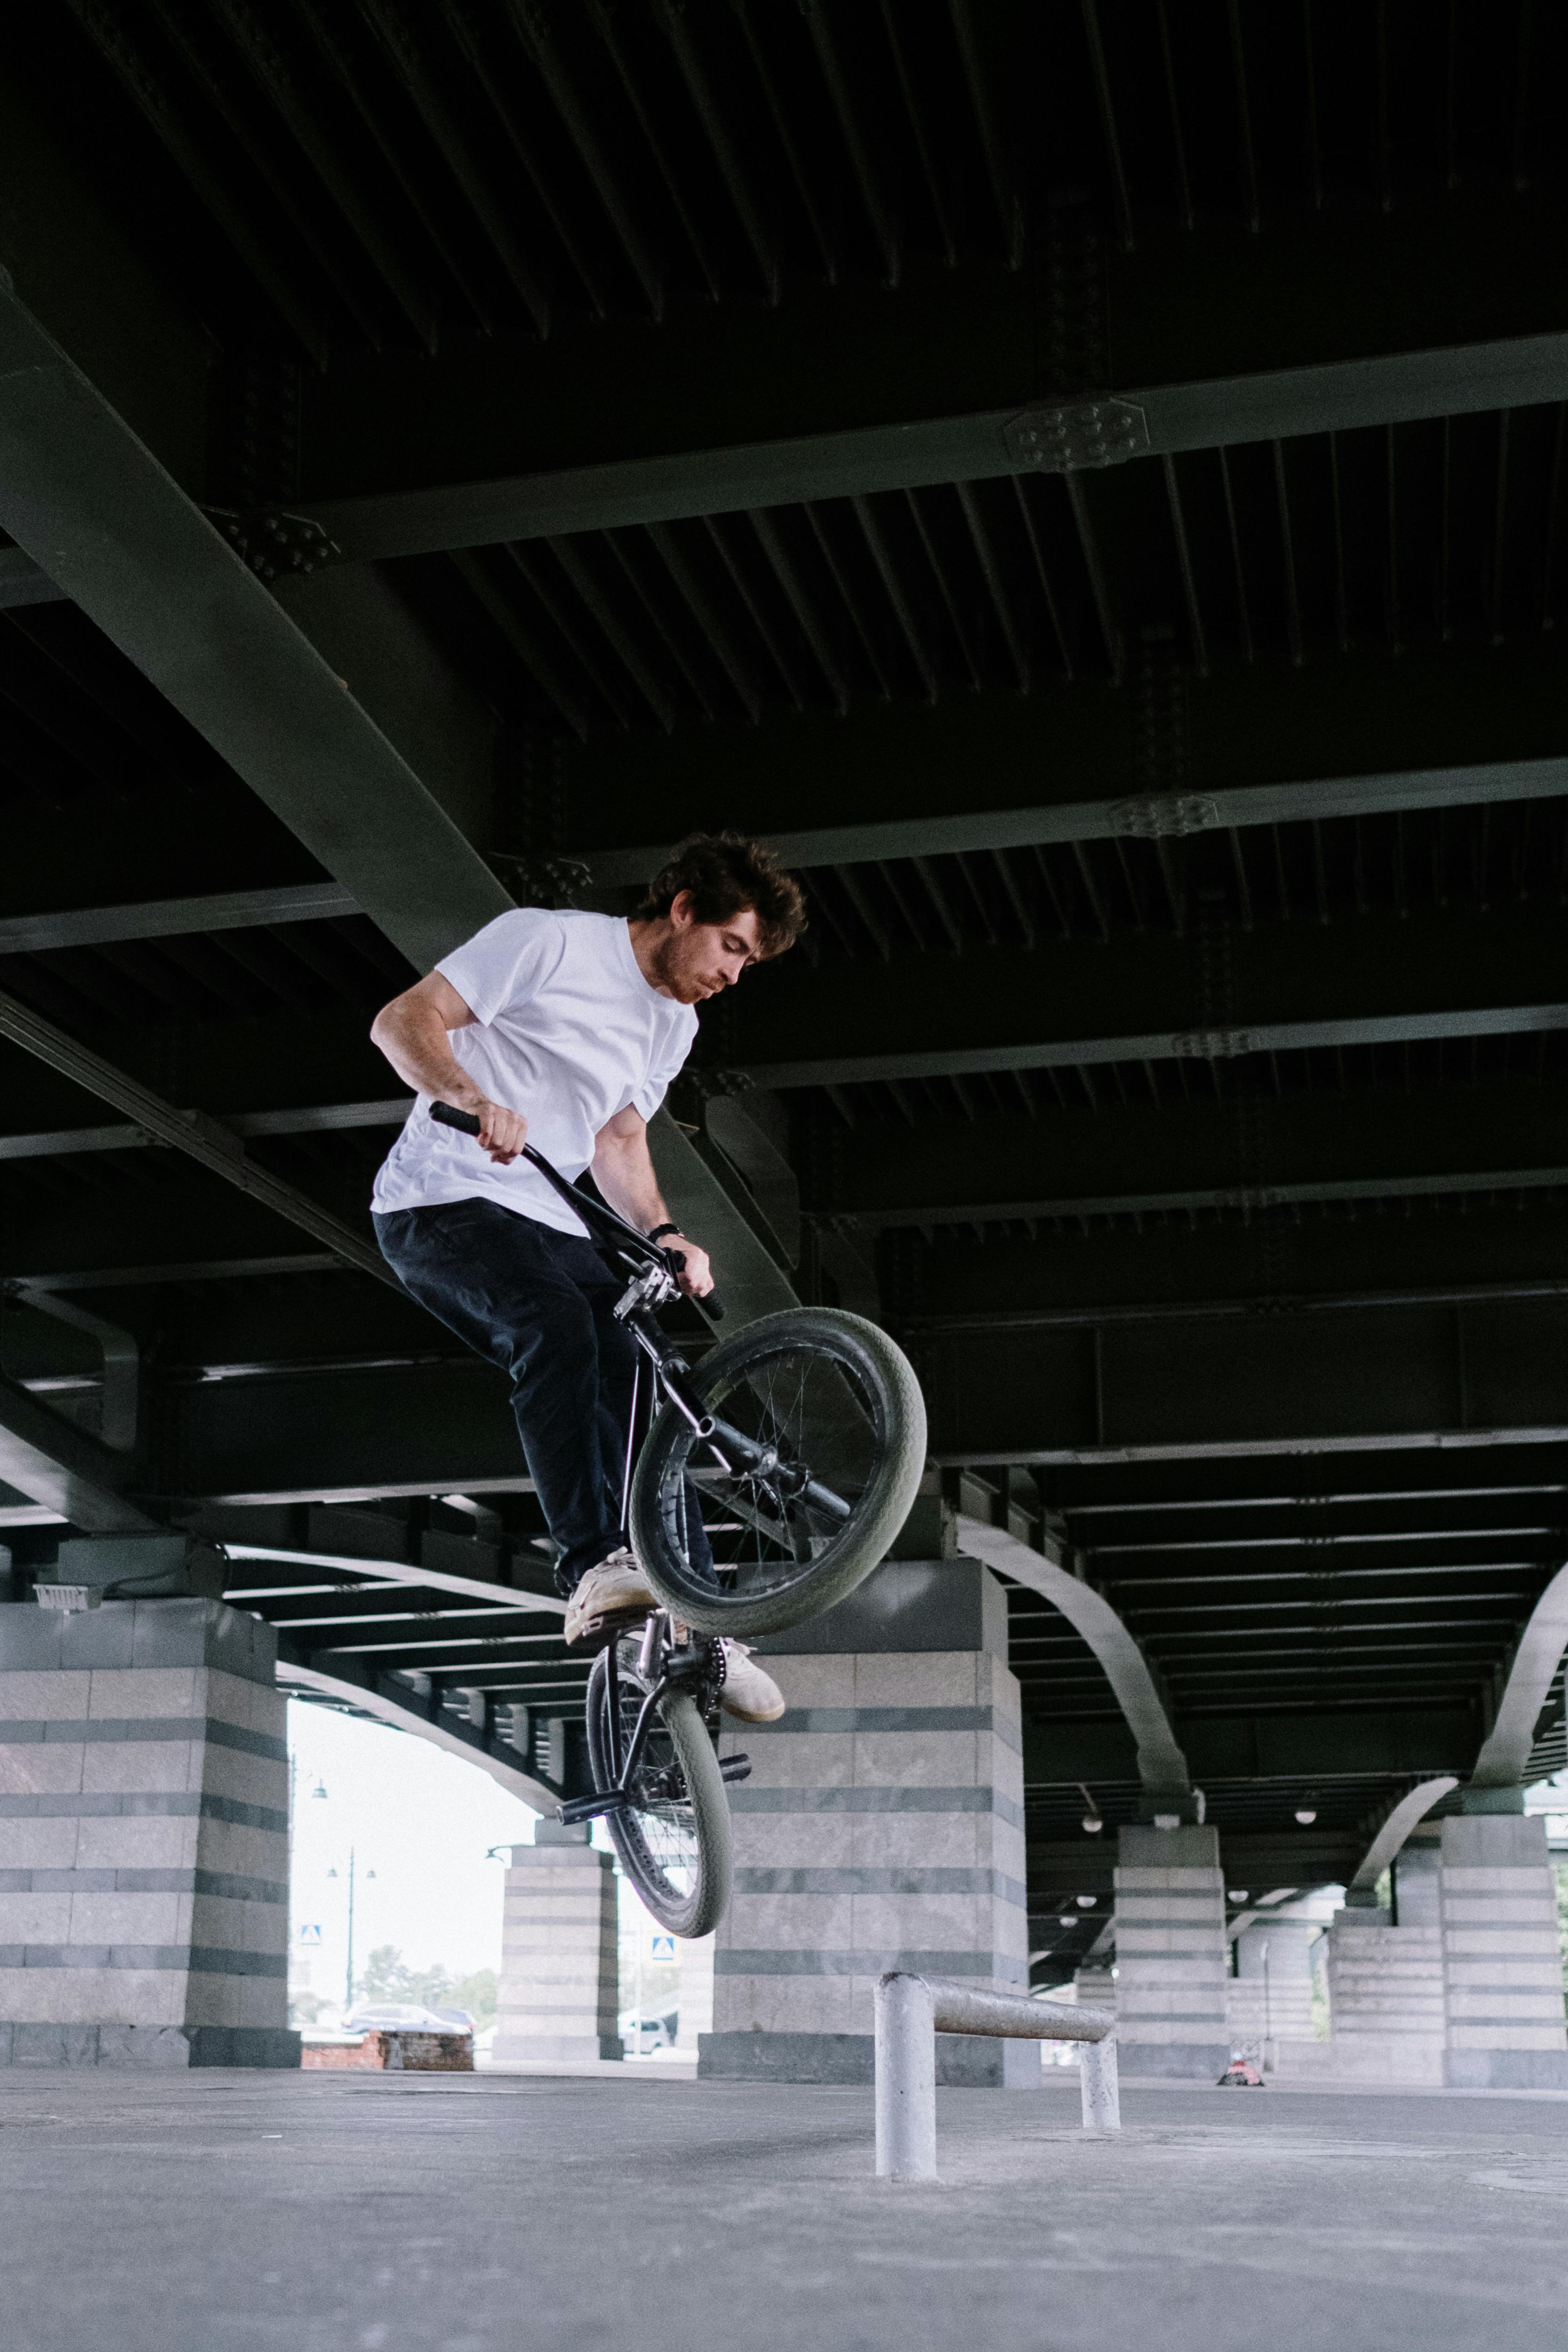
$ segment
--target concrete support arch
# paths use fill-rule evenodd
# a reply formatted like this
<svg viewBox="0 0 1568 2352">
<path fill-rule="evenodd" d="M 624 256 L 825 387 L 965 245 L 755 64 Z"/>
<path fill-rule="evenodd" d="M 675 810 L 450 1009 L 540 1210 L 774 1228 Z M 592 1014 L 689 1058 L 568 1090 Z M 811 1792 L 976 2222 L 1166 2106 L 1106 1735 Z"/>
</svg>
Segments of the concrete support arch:
<svg viewBox="0 0 1568 2352">
<path fill-rule="evenodd" d="M 1105 1675 L 1136 1743 L 1138 1769 L 1146 1799 L 1168 1798 L 1185 1812 L 1196 1801 L 1189 1771 L 1154 1674 L 1136 1640 L 1111 1605 L 1092 1589 L 1055 1560 L 1022 1543 L 1009 1532 L 961 1513 L 956 1522 L 960 1550 L 1040 1594 L 1060 1611 L 1089 1645 Z"/>
<path fill-rule="evenodd" d="M 1568 1647 L 1568 1568 L 1565 1564 L 1548 1583 L 1521 1633 L 1499 1703 L 1492 1727 L 1478 1756 L 1467 1793 L 1521 1788 L 1533 1744 L 1536 1725 Z"/>
<path fill-rule="evenodd" d="M 1435 1806 L 1458 1784 L 1456 1776 L 1446 1775 L 1426 1780 L 1394 1806 L 1382 1822 L 1345 1889 L 1348 1906 L 1370 1905 L 1382 1873 L 1393 1864 L 1411 1832 Z"/>
</svg>

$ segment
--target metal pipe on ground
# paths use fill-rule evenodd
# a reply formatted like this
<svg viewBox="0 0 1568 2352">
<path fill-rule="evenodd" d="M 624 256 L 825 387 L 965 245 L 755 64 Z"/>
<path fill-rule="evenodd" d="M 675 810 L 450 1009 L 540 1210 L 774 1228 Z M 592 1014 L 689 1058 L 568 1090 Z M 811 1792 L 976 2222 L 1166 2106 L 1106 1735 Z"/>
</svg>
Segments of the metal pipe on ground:
<svg viewBox="0 0 1568 2352">
<path fill-rule="evenodd" d="M 1120 2129 L 1114 2017 L 1108 2011 L 1045 2001 L 903 1971 L 890 1971 L 880 1978 L 874 1998 L 876 2175 L 899 2181 L 936 2179 L 936 2033 L 943 2032 L 1081 2042 L 1082 2116 L 1084 2128 Z"/>
</svg>

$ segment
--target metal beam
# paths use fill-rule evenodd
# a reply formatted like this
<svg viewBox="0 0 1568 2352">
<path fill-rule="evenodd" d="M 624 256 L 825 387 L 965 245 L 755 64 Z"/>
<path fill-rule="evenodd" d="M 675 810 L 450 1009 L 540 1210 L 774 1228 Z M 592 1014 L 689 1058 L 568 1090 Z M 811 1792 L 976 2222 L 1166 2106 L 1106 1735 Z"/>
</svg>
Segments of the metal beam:
<svg viewBox="0 0 1568 2352">
<path fill-rule="evenodd" d="M 1491 1728 L 1479 1751 L 1469 1786 L 1474 1790 L 1521 1788 L 1524 1782 L 1538 1720 L 1568 1649 L 1568 1568 L 1560 1569 L 1545 1589 L 1519 1636 Z"/>
<path fill-rule="evenodd" d="M 1186 1759 L 1179 1745 L 1155 1676 L 1142 1649 L 1116 1612 L 1094 1591 L 1052 1558 L 1024 1544 L 1009 1532 L 961 1513 L 956 1523 L 961 1550 L 1050 1601 L 1089 1645 L 1104 1674 L 1136 1744 L 1139 1776 L 1148 1797 L 1189 1798 L 1192 1787 Z"/>
<path fill-rule="evenodd" d="M 837 1129 L 831 1165 L 817 1171 L 811 1210 L 866 1224 L 970 1223 L 1034 1216 L 1084 1217 L 1423 1194 L 1568 1181 L 1568 1084 L 1500 1077 L 1478 1084 L 1468 1073 L 1458 1085 L 1429 1081 L 1394 1091 L 1317 1089 L 1250 1097 L 1250 1184 L 1237 1165 L 1236 1104 L 1212 1091 L 1155 1105 L 1149 1099 L 1105 1102 L 1092 1117 L 1060 1110 L 1051 1091 L 1031 1117 L 975 1107 L 974 1118 L 929 1118 L 912 1129 L 903 1118 L 861 1118 L 852 1132 Z"/>
<path fill-rule="evenodd" d="M 0 920 L 0 956 L 43 950 L 343 917 L 361 911 L 351 893 L 336 882 L 326 882 L 19 917 Z"/>
<path fill-rule="evenodd" d="M 402 1126 L 414 1099 L 407 1097 L 382 1101 L 311 1106 L 293 1109 L 219 1116 L 213 1123 L 239 1139 L 319 1132 L 355 1130 Z M 0 1161 L 137 1149 L 166 1141 L 166 1138 L 138 1125 L 117 1125 L 0 1135 Z M 194 1119 L 199 1114 L 179 1111 L 175 1116 Z"/>
<path fill-rule="evenodd" d="M 287 824 L 419 970 L 423 970 L 512 901 L 486 866 L 267 588 L 6 286 L 0 287 L 0 523 Z"/>
<path fill-rule="evenodd" d="M 6 286 L 0 286 L 0 523 L 162 691 L 420 971 L 515 903 L 476 852 L 279 604 Z M 725 1282 L 737 1320 L 758 1311 L 752 1296 L 772 1299 L 778 1269 L 747 1228 L 727 1232 L 728 1196 L 663 1113 L 655 1123 L 661 1169 L 690 1204 L 699 1229 L 726 1227 Z"/>
<path fill-rule="evenodd" d="M 1052 805 L 931 815 L 766 834 L 762 837 L 786 865 L 800 869 L 925 856 L 929 857 L 1104 838 L 1156 837 L 1333 817 L 1558 797 L 1568 793 L 1568 759 L 1544 758 L 1247 785 L 1201 792 L 1111 796 Z M 674 844 L 572 852 L 597 888 L 646 884 Z"/>
<path fill-rule="evenodd" d="M 1307 1181 L 1300 1183 L 1142 1193 L 1024 1198 L 1009 1201 L 930 1202 L 894 1208 L 853 1211 L 855 1224 L 873 1230 L 914 1226 L 1082 1220 L 1220 1211 L 1249 1213 L 1296 1204 L 1464 1196 L 1568 1186 L 1568 1167 L 1453 1171 L 1404 1177 Z M 6 1140 L 0 1140 L 0 1159 L 11 1156 Z"/>
<path fill-rule="evenodd" d="M 1345 1887 L 1349 1895 L 1371 1894 L 1384 1871 L 1391 1865 L 1414 1829 L 1439 1801 L 1458 1785 L 1457 1775 L 1442 1775 L 1424 1780 L 1392 1807 L 1374 1836 L 1364 1857 Z"/>
<path fill-rule="evenodd" d="M 371 1242 L 346 1225 L 300 1191 L 250 1161 L 238 1138 L 202 1115 L 183 1113 L 14 999 L 0 994 L 0 1033 L 78 1085 L 129 1114 L 139 1129 L 184 1153 L 281 1217 L 314 1235 L 348 1264 L 402 1292 L 402 1286 Z"/>
<path fill-rule="evenodd" d="M 123 1490 L 131 1479 L 131 1461 L 87 1434 L 11 1381 L 0 1377 L 0 1480 L 89 1534 L 158 1532 L 157 1524 L 125 1498 Z"/>
<path fill-rule="evenodd" d="M 1364 915 L 1330 925 L 1285 920 L 1226 932 L 1228 1010 L 1220 1021 L 1206 1011 L 1189 942 L 1170 933 L 1053 940 L 955 957 L 928 954 L 769 968 L 737 996 L 731 1017 L 731 1065 L 751 1084 L 785 1088 L 1173 1059 L 1215 1061 L 1259 1053 L 1537 1033 L 1568 1027 L 1555 919 L 1545 908 L 1519 904 L 1488 914 Z M 831 1050 L 796 1058 L 800 1037 L 831 1040 Z"/>
<path fill-rule="evenodd" d="M 182 1261 L 151 1265 L 54 1270 L 21 1278 L 20 1286 L 26 1292 L 86 1290 L 186 1283 L 224 1283 L 246 1279 L 269 1279 L 280 1275 L 314 1274 L 350 1270 L 335 1252 L 309 1252 L 220 1259 Z"/>
<path fill-rule="evenodd" d="M 0 610 L 14 609 L 47 603 L 66 601 L 65 594 L 22 548 L 0 548 Z"/>
<path fill-rule="evenodd" d="M 1568 1424 L 1568 1300 L 1559 1297 L 1462 1307 L 1414 1305 L 1367 1309 L 1270 1302 L 1267 1312 L 1186 1321 L 1178 1353 L 1165 1321 L 920 1336 L 916 1362 L 935 1403 L 932 1453 L 950 1466 L 1110 1460 L 1217 1458 L 1246 1452 L 1305 1454 L 1346 1447 L 1490 1444 L 1501 1435 L 1557 1437 Z"/>
<path fill-rule="evenodd" d="M 1528 1034 L 1568 1029 L 1568 1001 L 1427 1013 L 1400 1013 L 1332 1020 L 1263 1023 L 1228 1031 L 1150 1032 L 1129 1035 L 915 1052 L 822 1056 L 791 1061 L 741 1063 L 737 1074 L 756 1086 L 780 1090 L 1169 1059 L 1219 1060 L 1254 1054 L 1408 1043 L 1432 1043 L 1498 1034 Z"/>
<path fill-rule="evenodd" d="M 1135 385 L 1061 404 L 1010 406 L 737 446 L 664 451 L 641 457 L 376 496 L 309 501 L 309 513 L 350 559 L 379 560 L 1036 471 L 1066 471 L 1147 457 L 1568 399 L 1568 334 L 1551 334 L 1170 385 Z"/>
<path fill-rule="evenodd" d="M 540 1592 L 388 1559 L 368 1558 L 361 1554 L 341 1555 L 319 1549 L 267 1546 L 219 1537 L 223 1552 L 231 1560 L 257 1560 L 318 1567 L 374 1580 L 378 1584 L 419 1587 L 471 1599 L 479 1599 L 523 1615 L 563 1617 L 567 1601 L 554 1593 Z"/>
<path fill-rule="evenodd" d="M 302 1696 L 334 1701 L 401 1730 L 408 1732 L 485 1771 L 497 1784 L 539 1813 L 553 1819 L 559 1801 L 558 1794 L 523 1768 L 522 1759 L 512 1764 L 491 1748 L 465 1738 L 440 1720 L 433 1720 L 420 1706 L 411 1690 L 405 1705 L 390 1696 L 385 1686 L 329 1673 L 313 1661 L 279 1657 L 277 1678 L 281 1688 L 298 1690 Z"/>
</svg>

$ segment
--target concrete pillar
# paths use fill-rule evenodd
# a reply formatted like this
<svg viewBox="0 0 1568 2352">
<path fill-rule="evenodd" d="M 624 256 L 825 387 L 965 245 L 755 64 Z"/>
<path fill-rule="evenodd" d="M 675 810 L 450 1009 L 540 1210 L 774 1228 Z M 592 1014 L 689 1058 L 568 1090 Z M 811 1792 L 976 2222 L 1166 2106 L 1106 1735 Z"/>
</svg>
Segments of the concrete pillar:
<svg viewBox="0 0 1568 2352">
<path fill-rule="evenodd" d="M 1515 1813 L 1469 1813 L 1441 1824 L 1440 1892 L 1447 1993 L 1447 2081 L 1453 2087 L 1568 2088 L 1568 2050 L 1554 1886 L 1543 1818 Z"/>
<path fill-rule="evenodd" d="M 1398 1918 L 1388 1909 L 1367 1905 L 1348 1906 L 1335 1913 L 1329 1933 L 1328 1979 L 1331 2025 L 1331 2071 L 1342 2078 L 1434 2086 L 1444 2083 L 1445 2007 L 1443 1939 L 1436 1897 L 1435 1843 L 1408 1845 L 1394 1866 Z"/>
<path fill-rule="evenodd" d="M 1103 1962 L 1092 1960 L 1078 1968 L 1074 1976 L 1074 1999 L 1079 2004 L 1108 2010 L 1114 2012 L 1116 2005 L 1116 1977 L 1109 1959 Z"/>
<path fill-rule="evenodd" d="M 619 1954 L 617 1888 L 612 1854 L 591 1847 L 590 1824 L 556 1824 L 540 1820 L 531 1845 L 513 1845 L 505 1885 L 502 1960 L 493 2060 L 575 2063 L 623 2057 L 619 2030 Z"/>
<path fill-rule="evenodd" d="M 298 2066 L 299 2036 L 287 2029 L 287 1775 L 284 1697 L 275 1685 L 276 1636 L 269 1627 L 209 1599 L 117 1601 L 67 1612 L 29 1603 L 0 1604 L 0 2063 L 170 2067 L 199 2065 Z"/>
<path fill-rule="evenodd" d="M 1280 2043 L 1311 2042 L 1313 2037 L 1312 1948 L 1321 1931 L 1316 1919 L 1296 1916 L 1289 1905 L 1241 1930 L 1236 1938 L 1237 1973 L 1228 1987 L 1228 2016 L 1233 2042 L 1262 2044 L 1265 2065 L 1272 2069 L 1277 2063 Z"/>
<path fill-rule="evenodd" d="M 1028 1983 L 1020 1713 L 1018 1684 L 1007 1664 L 1006 1599 L 997 1579 L 977 1561 L 889 1562 L 839 1610 L 758 1646 L 785 1691 L 789 1711 L 777 1726 L 727 1727 L 723 1748 L 751 1756 L 751 1779 L 732 1788 L 737 1861 L 734 1903 L 716 1937 L 714 2032 L 702 2036 L 699 2071 L 706 2077 L 869 2083 L 873 2078 L 873 1991 L 878 1976 L 893 1967 L 1015 1990 Z M 944 2035 L 938 2042 L 938 2080 L 1002 2087 L 1040 2083 L 1038 2044 Z"/>
<path fill-rule="evenodd" d="M 1228 1954 L 1218 1831 L 1191 1825 L 1166 1830 L 1139 1825 L 1120 1830 L 1115 1880 L 1118 2041 L 1126 2074 L 1217 2080 L 1230 2059 L 1230 2036 L 1227 2015 Z"/>
<path fill-rule="evenodd" d="M 680 1978 L 676 2049 L 696 2056 L 701 2035 L 712 2032 L 715 2002 L 715 1937 L 711 1935 L 699 1939 L 683 1940 L 678 1946 Z"/>
</svg>

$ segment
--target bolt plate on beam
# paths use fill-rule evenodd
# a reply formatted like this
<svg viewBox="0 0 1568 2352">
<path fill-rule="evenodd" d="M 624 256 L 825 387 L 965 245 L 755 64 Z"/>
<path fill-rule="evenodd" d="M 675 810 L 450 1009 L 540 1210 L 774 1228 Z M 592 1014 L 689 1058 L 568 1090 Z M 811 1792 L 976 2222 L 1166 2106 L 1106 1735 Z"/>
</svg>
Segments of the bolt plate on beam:
<svg viewBox="0 0 1568 2352">
<path fill-rule="evenodd" d="M 1125 837 L 1154 838 L 1181 836 L 1217 827 L 1220 821 L 1218 802 L 1211 796 L 1200 794 L 1155 794 L 1125 799 L 1113 803 L 1108 813 L 1113 835 Z"/>
<path fill-rule="evenodd" d="M 1131 401 L 1107 397 L 1051 407 L 1030 408 L 1011 419 L 1003 427 L 1004 443 L 1017 470 L 1042 470 L 1061 473 L 1108 467 L 1149 452 L 1150 439 L 1145 408 Z"/>
<path fill-rule="evenodd" d="M 285 573 L 307 574 L 340 557 L 342 551 L 321 524 L 309 518 L 274 509 L 238 512 L 209 507 L 205 513 L 256 576 L 267 581 Z"/>
<path fill-rule="evenodd" d="M 1258 1051 L 1260 1040 L 1256 1033 L 1249 1031 L 1204 1030 L 1175 1034 L 1172 1040 L 1172 1053 L 1177 1057 L 1209 1061 L 1239 1056 Z"/>
</svg>

